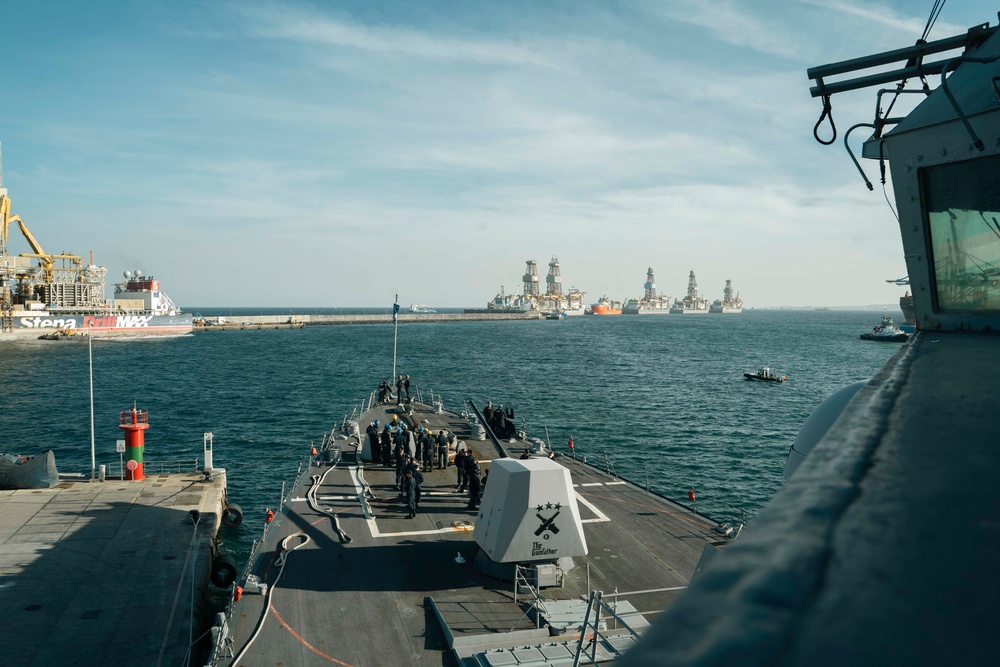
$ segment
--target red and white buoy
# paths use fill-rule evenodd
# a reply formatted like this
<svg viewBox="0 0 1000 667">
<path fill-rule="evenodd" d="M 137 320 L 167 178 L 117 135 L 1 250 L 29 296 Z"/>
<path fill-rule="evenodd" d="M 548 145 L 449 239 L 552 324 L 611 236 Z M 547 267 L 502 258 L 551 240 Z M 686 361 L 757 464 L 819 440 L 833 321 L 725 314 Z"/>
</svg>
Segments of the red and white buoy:
<svg viewBox="0 0 1000 667">
<path fill-rule="evenodd" d="M 133 407 L 133 409 L 120 413 L 120 421 L 119 428 L 124 431 L 126 443 L 126 459 L 124 475 L 127 480 L 141 480 L 145 478 L 143 470 L 144 432 L 149 426 L 148 421 L 148 411 L 140 411 Z"/>
</svg>

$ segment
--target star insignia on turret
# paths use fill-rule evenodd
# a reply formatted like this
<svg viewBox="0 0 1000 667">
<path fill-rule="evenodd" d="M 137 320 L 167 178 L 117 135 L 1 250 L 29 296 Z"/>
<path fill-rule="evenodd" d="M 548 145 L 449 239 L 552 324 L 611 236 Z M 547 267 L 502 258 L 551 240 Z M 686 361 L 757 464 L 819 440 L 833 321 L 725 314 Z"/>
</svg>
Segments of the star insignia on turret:
<svg viewBox="0 0 1000 667">
<path fill-rule="evenodd" d="M 556 503 L 553 507 L 554 509 L 558 510 L 561 508 L 561 504 L 560 503 Z"/>
<path fill-rule="evenodd" d="M 552 503 L 547 503 L 546 505 L 546 509 L 552 509 L 553 506 Z"/>
<path fill-rule="evenodd" d="M 542 511 L 544 508 L 544 506 L 540 504 L 540 505 L 537 506 L 537 511 Z"/>
</svg>

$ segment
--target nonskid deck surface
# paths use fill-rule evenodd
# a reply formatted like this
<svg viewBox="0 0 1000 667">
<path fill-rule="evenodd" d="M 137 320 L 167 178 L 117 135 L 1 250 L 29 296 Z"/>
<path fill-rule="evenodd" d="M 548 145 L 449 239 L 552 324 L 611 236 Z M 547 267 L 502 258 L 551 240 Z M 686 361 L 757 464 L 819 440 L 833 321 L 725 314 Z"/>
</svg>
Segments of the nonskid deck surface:
<svg viewBox="0 0 1000 667">
<path fill-rule="evenodd" d="M 477 548 L 471 537 L 477 511 L 467 509 L 468 495 L 456 493 L 456 469 L 424 471 L 423 495 L 415 519 L 406 519 L 407 509 L 395 490 L 395 469 L 366 463 L 360 473 L 376 497 L 370 504 L 374 517 L 367 517 L 358 498 L 360 487 L 358 466 L 341 462 L 338 466 L 320 465 L 301 475 L 284 508 L 270 528 L 253 570 L 272 586 L 280 569 L 274 556 L 277 543 L 300 532 L 310 541 L 289 554 L 270 596 L 270 611 L 254 642 L 235 665 L 354 665 L 455 664 L 438 613 L 457 643 L 504 646 L 517 636 L 519 645 L 537 645 L 554 641 L 544 627 L 540 631 L 523 593 L 515 604 L 512 584 L 481 574 L 472 563 Z M 549 587 L 541 591 L 551 607 L 556 600 L 586 600 L 591 588 L 609 593 L 685 586 L 692 574 L 706 544 L 721 541 L 708 520 L 570 457 L 557 459 L 571 471 L 590 552 L 568 574 L 564 587 Z M 431 429 L 450 429 L 472 446 L 484 471 L 499 454 L 490 441 L 470 441 L 467 422 L 456 414 L 432 414 L 426 406 L 415 405 L 413 418 Z M 233 618 L 234 649 L 237 655 L 258 626 L 266 598 L 245 593 Z M 316 495 L 320 505 L 336 512 L 344 538 L 338 534 L 330 515 L 315 511 L 305 499 L 313 478 L 327 473 Z M 663 609 L 677 591 L 639 596 L 629 601 L 641 612 Z M 362 430 L 375 418 L 384 423 L 396 406 L 376 406 L 359 420 Z M 305 540 L 297 535 L 288 541 L 292 548 Z M 524 445 L 511 444 L 510 451 L 521 452 Z M 465 563 L 455 562 L 460 553 Z"/>
</svg>

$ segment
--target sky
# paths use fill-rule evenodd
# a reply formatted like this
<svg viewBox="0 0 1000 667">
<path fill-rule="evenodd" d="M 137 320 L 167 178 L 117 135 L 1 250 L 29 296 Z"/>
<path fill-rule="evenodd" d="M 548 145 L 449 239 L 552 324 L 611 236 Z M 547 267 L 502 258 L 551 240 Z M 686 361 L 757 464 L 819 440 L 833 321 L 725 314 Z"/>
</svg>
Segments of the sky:
<svg viewBox="0 0 1000 667">
<path fill-rule="evenodd" d="M 864 161 L 875 190 L 868 192 L 840 142 L 823 147 L 811 136 L 822 105 L 810 96 L 806 68 L 912 45 L 923 31 L 933 3 L 844 0 L 716 0 L 320 2 L 50 1 L 4 4 L 0 128 L 4 184 L 19 215 L 47 252 L 74 252 L 109 268 L 109 284 L 127 269 L 154 275 L 174 301 L 184 306 L 376 307 L 398 301 L 438 307 L 483 307 L 499 290 L 519 290 L 527 259 L 537 260 L 542 283 L 550 258 L 558 256 L 564 283 L 588 292 L 588 302 L 641 296 L 648 266 L 662 295 L 683 296 L 691 269 L 708 299 L 720 298 L 727 278 L 750 307 L 893 304 L 904 289 L 884 281 L 906 275 L 897 223 L 878 179 L 878 163 Z M 951 0 L 939 17 L 929 39 L 952 36 L 998 17 L 992 2 Z M 839 131 L 874 118 L 875 90 L 835 95 L 832 110 Z M 31 252 L 21 236 L 12 229 L 9 252 Z"/>
</svg>

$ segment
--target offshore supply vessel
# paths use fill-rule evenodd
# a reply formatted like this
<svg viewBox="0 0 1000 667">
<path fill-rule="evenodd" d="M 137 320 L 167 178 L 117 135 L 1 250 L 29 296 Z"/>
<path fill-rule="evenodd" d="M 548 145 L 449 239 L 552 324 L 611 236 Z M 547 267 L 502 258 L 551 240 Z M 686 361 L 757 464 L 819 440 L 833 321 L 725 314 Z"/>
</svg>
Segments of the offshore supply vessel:
<svg viewBox="0 0 1000 667">
<path fill-rule="evenodd" d="M 192 332 L 192 316 L 181 311 L 160 288 L 159 281 L 152 276 L 143 276 L 141 271 L 125 271 L 125 281 L 116 284 L 114 302 L 107 302 L 105 295 L 106 268 L 90 262 L 85 265 L 82 257 L 67 253 L 55 254 L 47 253 L 18 215 L 11 211 L 11 200 L 3 183 L 0 169 L 0 339 L 67 336 L 80 333 L 106 337 L 169 335 L 180 335 Z M 33 252 L 14 255 L 8 253 L 9 229 L 15 222 Z"/>
</svg>

